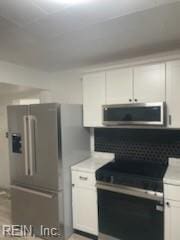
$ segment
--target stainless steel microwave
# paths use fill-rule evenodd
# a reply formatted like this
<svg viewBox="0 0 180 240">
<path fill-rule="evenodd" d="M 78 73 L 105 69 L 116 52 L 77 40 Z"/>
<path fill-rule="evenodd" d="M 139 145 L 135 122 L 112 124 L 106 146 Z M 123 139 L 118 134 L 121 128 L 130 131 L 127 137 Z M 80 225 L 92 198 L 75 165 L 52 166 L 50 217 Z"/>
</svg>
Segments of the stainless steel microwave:
<svg viewBox="0 0 180 240">
<path fill-rule="evenodd" d="M 104 105 L 103 108 L 103 124 L 111 126 L 116 125 L 154 125 L 161 126 L 165 125 L 165 104 L 164 102 L 161 102 L 157 103 L 138 103 L 130 104 L 110 105 Z"/>
</svg>

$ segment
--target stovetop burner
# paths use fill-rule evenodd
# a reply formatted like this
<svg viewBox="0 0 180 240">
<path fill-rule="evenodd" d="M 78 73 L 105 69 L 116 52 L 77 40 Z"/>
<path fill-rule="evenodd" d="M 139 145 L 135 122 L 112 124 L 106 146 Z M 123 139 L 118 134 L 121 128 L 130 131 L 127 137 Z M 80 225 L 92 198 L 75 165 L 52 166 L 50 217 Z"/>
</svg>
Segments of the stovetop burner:
<svg viewBox="0 0 180 240">
<path fill-rule="evenodd" d="M 125 160 L 121 159 L 123 160 L 115 160 L 107 164 L 98 170 L 96 172 L 96 177 L 97 181 L 99 181 L 114 184 L 122 185 L 126 185 L 135 187 L 149 190 L 162 192 L 163 190 L 163 178 L 167 168 L 167 164 L 162 164 L 158 162 L 154 161 L 150 162 L 145 161 Z"/>
</svg>

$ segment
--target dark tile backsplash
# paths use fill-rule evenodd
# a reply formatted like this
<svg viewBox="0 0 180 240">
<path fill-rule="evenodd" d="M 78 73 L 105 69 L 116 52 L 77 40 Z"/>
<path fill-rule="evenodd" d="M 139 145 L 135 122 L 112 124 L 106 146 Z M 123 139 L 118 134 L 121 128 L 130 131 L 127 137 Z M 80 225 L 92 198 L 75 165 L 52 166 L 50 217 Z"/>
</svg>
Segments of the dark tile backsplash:
<svg viewBox="0 0 180 240">
<path fill-rule="evenodd" d="M 166 163 L 169 157 L 180 157 L 180 130 L 158 129 L 132 129 L 110 128 L 95 128 L 95 151 L 115 153 L 116 159 L 129 159 L 147 161 L 158 161 L 164 163 Z"/>
</svg>

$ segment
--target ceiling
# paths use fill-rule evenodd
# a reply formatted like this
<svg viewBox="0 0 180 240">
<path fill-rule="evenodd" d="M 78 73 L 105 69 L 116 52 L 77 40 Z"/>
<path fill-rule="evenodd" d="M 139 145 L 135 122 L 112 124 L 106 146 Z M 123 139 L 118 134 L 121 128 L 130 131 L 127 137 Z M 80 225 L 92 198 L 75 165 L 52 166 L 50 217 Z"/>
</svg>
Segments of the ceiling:
<svg viewBox="0 0 180 240">
<path fill-rule="evenodd" d="M 158 51 L 170 50 L 175 49 L 180 47 L 180 28 L 177 26 L 180 21 L 180 0 L 85 0 L 78 4 L 69 4 L 61 3 L 61 0 L 0 0 L 0 60 L 8 61 L 14 63 L 31 67 L 50 72 L 84 67 L 101 63 L 111 62 L 129 57 L 137 56 Z"/>
</svg>

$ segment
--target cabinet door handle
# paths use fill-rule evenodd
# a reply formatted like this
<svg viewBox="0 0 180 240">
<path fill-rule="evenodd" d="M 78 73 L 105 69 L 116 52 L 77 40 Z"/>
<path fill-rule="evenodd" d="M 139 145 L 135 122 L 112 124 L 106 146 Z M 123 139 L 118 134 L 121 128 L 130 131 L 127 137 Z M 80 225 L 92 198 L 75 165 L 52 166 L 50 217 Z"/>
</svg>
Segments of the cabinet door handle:
<svg viewBox="0 0 180 240">
<path fill-rule="evenodd" d="M 170 207 L 170 203 L 168 202 L 166 202 L 166 206 L 169 207 Z"/>
<path fill-rule="evenodd" d="M 82 180 L 87 181 L 88 179 L 89 178 L 85 177 L 80 176 L 79 178 Z"/>
<path fill-rule="evenodd" d="M 135 102 L 138 102 L 138 99 L 135 99 Z"/>
<path fill-rule="evenodd" d="M 129 99 L 129 102 L 132 102 L 132 99 Z"/>
<path fill-rule="evenodd" d="M 169 115 L 169 125 L 172 125 L 172 117 L 173 116 Z"/>
</svg>

